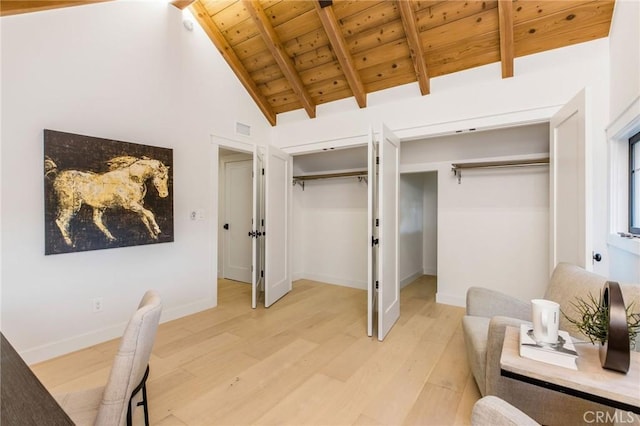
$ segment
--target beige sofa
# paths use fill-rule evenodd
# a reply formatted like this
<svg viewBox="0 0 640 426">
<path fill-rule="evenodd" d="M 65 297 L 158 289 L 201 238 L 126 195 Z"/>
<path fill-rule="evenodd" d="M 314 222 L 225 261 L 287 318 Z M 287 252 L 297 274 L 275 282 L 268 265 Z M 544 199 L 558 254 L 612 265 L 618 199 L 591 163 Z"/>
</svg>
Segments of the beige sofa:
<svg viewBox="0 0 640 426">
<path fill-rule="evenodd" d="M 531 321 L 531 310 L 530 301 L 520 300 L 504 294 L 484 288 L 472 287 L 467 292 L 466 314 L 462 322 L 469 365 L 482 396 L 493 395 L 500 397 L 525 413 L 539 423 L 547 425 L 560 425 L 583 424 L 585 412 L 597 410 L 613 411 L 608 407 L 589 402 L 582 399 L 501 376 L 500 371 L 500 358 L 506 325 L 517 326 Z M 555 268 L 543 298 L 558 302 L 562 311 L 575 318 L 575 308 L 572 304 L 577 296 L 586 297 L 589 292 L 597 297 L 607 279 L 571 264 L 561 263 Z M 640 285 L 626 285 L 621 283 L 625 304 L 634 301 L 635 311 L 640 310 Z M 586 340 L 562 314 L 559 329 L 566 330 L 573 336 Z"/>
</svg>

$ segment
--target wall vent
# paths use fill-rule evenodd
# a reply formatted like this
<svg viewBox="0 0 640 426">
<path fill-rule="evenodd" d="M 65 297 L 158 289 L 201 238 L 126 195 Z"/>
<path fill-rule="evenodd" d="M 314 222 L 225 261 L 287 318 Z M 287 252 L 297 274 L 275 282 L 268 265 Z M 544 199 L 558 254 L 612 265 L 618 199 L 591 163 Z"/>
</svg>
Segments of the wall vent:
<svg viewBox="0 0 640 426">
<path fill-rule="evenodd" d="M 236 134 L 238 134 L 246 136 L 250 136 L 251 126 L 243 123 L 237 122 L 236 123 Z"/>
</svg>

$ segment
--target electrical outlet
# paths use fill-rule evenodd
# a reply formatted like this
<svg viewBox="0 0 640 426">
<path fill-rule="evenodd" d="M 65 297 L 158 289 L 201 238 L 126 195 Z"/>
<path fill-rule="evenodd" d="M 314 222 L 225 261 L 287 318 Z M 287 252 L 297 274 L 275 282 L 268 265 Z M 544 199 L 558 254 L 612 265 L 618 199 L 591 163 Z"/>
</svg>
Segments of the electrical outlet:
<svg viewBox="0 0 640 426">
<path fill-rule="evenodd" d="M 103 309 L 103 299 L 100 297 L 96 297 L 91 300 L 92 304 L 92 311 L 95 313 L 101 312 Z"/>
</svg>

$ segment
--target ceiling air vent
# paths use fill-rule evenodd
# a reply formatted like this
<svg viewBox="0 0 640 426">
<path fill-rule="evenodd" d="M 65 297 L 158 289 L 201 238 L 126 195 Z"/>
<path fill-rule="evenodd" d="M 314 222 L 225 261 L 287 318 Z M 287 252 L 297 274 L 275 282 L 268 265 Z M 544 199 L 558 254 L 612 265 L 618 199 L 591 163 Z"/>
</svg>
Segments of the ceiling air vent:
<svg viewBox="0 0 640 426">
<path fill-rule="evenodd" d="M 237 122 L 235 127 L 236 129 L 236 134 L 239 134 L 245 136 L 250 136 L 251 126 L 243 123 Z"/>
</svg>

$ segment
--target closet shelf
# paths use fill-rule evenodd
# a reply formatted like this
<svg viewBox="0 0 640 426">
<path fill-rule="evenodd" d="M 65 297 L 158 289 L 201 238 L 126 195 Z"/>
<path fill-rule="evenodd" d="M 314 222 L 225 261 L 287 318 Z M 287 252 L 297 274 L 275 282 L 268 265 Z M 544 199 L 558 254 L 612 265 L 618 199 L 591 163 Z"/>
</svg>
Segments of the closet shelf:
<svg viewBox="0 0 640 426">
<path fill-rule="evenodd" d="M 293 185 L 299 184 L 304 191 L 304 182 L 308 180 L 330 179 L 334 178 L 357 177 L 359 181 L 367 181 L 368 171 L 366 170 L 357 171 L 334 173 L 327 173 L 321 174 L 309 175 L 293 176 Z"/>
<path fill-rule="evenodd" d="M 462 169 L 492 168 L 519 167 L 530 166 L 537 166 L 549 164 L 549 157 L 544 158 L 513 160 L 492 161 L 482 162 L 452 163 L 452 171 L 458 178 L 458 183 L 461 184 Z"/>
</svg>

